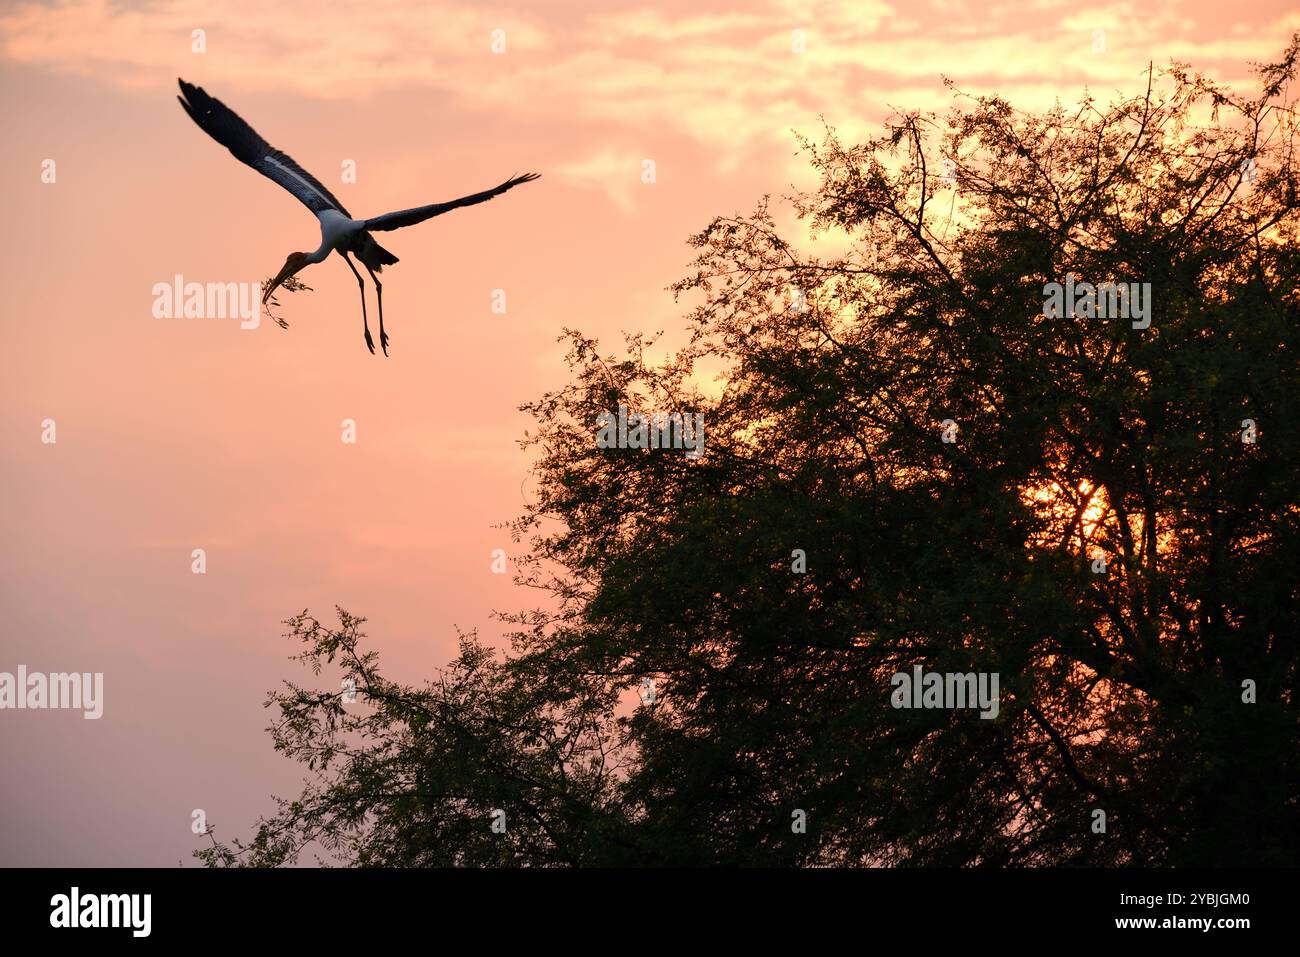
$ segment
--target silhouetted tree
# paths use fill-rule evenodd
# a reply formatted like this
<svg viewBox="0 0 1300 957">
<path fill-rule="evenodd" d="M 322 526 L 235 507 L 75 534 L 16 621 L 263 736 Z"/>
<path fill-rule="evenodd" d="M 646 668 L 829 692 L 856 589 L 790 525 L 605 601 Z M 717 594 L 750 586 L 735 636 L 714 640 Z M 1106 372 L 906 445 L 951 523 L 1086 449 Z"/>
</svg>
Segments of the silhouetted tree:
<svg viewBox="0 0 1300 957">
<path fill-rule="evenodd" d="M 945 117 L 902 115 L 865 144 L 804 143 L 822 185 L 792 199 L 802 222 L 846 251 L 818 257 L 780 231 L 766 200 L 752 214 L 717 218 L 692 240 L 699 258 L 675 292 L 695 299 L 691 344 L 658 365 L 645 358 L 652 340 L 631 335 L 621 357 L 570 331 L 572 383 L 534 403 L 539 501 L 513 527 L 532 547 L 521 579 L 554 594 L 550 608 L 512 617 L 514 647 L 502 661 L 467 637 L 460 658 L 427 689 L 400 688 L 380 679 L 349 615 L 336 632 L 302 616 L 291 623 L 313 667 L 338 657 L 363 692 L 358 705 L 299 688 L 277 696 L 276 746 L 324 776 L 262 827 L 251 846 L 218 844 L 200 853 L 211 863 L 279 863 L 313 840 L 360 864 L 1295 864 L 1300 843 L 1296 684 L 1300 550 L 1295 117 L 1285 93 L 1298 57 L 1295 41 L 1279 63 L 1260 67 L 1261 93 L 1245 99 L 1177 66 L 1136 99 L 1025 115 L 995 96 L 964 100 Z M 891 708 L 890 676 L 912 668 L 1000 675 L 1000 714 Z M 706 451 L 597 447 L 597 416 L 622 404 L 632 411 L 704 412 Z M 1149 321 L 1044 310 L 1046 285 L 1067 282 L 1150 283 Z M 646 677 L 655 681 L 652 705 L 631 695 Z M 491 831 L 493 809 L 505 810 L 506 833 Z"/>
</svg>

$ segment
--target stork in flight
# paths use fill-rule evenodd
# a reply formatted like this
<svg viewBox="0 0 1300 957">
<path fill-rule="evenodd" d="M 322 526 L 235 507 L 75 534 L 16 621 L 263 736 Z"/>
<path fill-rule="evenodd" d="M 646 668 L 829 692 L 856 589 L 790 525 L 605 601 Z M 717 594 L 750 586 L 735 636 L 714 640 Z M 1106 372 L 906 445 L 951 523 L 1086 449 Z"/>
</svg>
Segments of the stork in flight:
<svg viewBox="0 0 1300 957">
<path fill-rule="evenodd" d="M 314 177 L 287 155 L 271 146 L 233 111 L 199 87 L 178 79 L 182 95 L 177 99 L 194 122 L 242 162 L 279 184 L 309 208 L 319 219 L 322 237 L 321 246 L 314 252 L 292 252 L 261 300 L 265 305 L 276 288 L 307 265 L 323 262 L 333 250 L 339 252 L 357 278 L 361 294 L 365 343 L 373 355 L 375 349 L 368 325 L 364 282 L 348 253 L 354 254 L 366 268 L 376 288 L 381 348 L 387 356 L 388 337 L 385 333 L 382 306 L 382 285 L 375 273 L 400 260 L 378 244 L 370 231 L 388 231 L 412 225 L 457 208 L 487 201 L 517 185 L 537 179 L 539 174 L 518 175 L 491 189 L 447 202 L 398 211 L 363 220 L 353 219 L 340 202 Z"/>
</svg>

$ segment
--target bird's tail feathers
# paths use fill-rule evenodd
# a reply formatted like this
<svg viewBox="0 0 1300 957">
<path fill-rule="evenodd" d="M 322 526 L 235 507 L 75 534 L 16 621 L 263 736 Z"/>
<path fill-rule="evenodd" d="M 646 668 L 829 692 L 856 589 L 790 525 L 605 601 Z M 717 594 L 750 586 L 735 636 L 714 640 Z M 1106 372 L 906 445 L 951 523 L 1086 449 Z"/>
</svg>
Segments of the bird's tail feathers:
<svg viewBox="0 0 1300 957">
<path fill-rule="evenodd" d="M 376 272 L 381 272 L 384 265 L 390 265 L 398 263 L 400 258 L 380 246 L 367 232 L 358 256 L 363 262 Z"/>
</svg>

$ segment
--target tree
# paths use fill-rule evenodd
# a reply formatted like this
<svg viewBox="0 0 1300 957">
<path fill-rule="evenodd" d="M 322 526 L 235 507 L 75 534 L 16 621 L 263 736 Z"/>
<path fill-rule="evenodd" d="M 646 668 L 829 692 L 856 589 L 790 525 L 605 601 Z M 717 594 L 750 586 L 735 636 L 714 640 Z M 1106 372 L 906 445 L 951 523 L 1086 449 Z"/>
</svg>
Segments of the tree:
<svg viewBox="0 0 1300 957">
<path fill-rule="evenodd" d="M 1300 846 L 1296 567 L 1300 567 L 1295 115 L 1286 94 L 1299 50 L 1295 39 L 1279 62 L 1259 67 L 1260 94 L 1246 99 L 1176 65 L 1137 98 L 1024 115 L 998 97 L 961 98 L 946 117 L 908 113 L 863 145 L 802 142 L 822 184 L 791 202 L 813 234 L 844 237 L 847 252 L 817 258 L 780 234 L 766 198 L 749 215 L 716 218 L 691 241 L 699 257 L 674 293 L 694 299 L 691 344 L 656 366 L 645 358 L 652 339 L 632 334 L 621 358 L 569 329 L 571 383 L 533 403 L 539 499 L 513 527 L 532 546 L 520 580 L 554 595 L 550 609 L 511 616 L 513 650 L 501 661 L 469 636 L 446 674 L 423 690 L 381 681 L 349 615 L 336 632 L 302 616 L 291 622 L 314 668 L 340 654 L 371 709 L 352 717 L 332 691 L 277 694 L 276 746 L 325 776 L 261 827 L 254 842 L 200 851 L 208 863 L 281 863 L 313 839 L 357 863 L 1094 865 L 1295 864 Z M 631 411 L 703 412 L 706 451 L 598 447 L 594 422 L 621 404 Z M 890 707 L 891 678 L 911 669 L 1000 676 L 1000 712 Z M 1052 284 L 1138 284 L 1109 316 L 1049 306 Z M 653 678 L 655 703 L 630 706 L 629 691 Z M 722 367 L 720 392 L 700 384 L 704 366 Z M 506 834 L 490 831 L 492 810 L 505 809 Z"/>
</svg>

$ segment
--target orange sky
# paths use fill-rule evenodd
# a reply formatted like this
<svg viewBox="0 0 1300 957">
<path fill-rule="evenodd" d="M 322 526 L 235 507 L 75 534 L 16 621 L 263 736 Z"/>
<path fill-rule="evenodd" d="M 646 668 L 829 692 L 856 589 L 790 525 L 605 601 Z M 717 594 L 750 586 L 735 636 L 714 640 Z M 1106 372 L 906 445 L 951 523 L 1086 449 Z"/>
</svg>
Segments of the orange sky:
<svg viewBox="0 0 1300 957">
<path fill-rule="evenodd" d="M 278 622 L 306 606 L 326 617 L 335 603 L 365 616 L 390 675 L 414 682 L 455 653 L 455 625 L 500 636 L 488 613 L 533 601 L 490 570 L 491 549 L 512 547 L 497 525 L 520 513 L 527 463 L 515 442 L 529 422 L 516 407 L 564 381 L 558 330 L 574 325 L 613 346 L 620 330 L 663 329 L 680 341 L 682 308 L 664 291 L 691 259 L 685 240 L 715 214 L 749 210 L 760 196 L 811 182 L 790 130 L 817 134 L 820 114 L 851 137 L 897 109 L 945 107 L 944 74 L 970 93 L 996 92 L 1029 109 L 1093 92 L 1136 91 L 1148 61 L 1185 60 L 1226 82 L 1247 83 L 1247 61 L 1275 58 L 1300 20 L 1287 1 L 1087 3 L 1072 0 L 795 2 L 541 3 L 131 3 L 73 0 L 0 7 L 0 100 L 3 104 L 5 343 L 0 353 L 0 473 L 3 477 L 0 670 L 105 672 L 104 717 L 88 722 L 77 712 L 0 712 L 0 864 L 191 864 L 191 811 L 201 807 L 223 837 L 245 833 L 272 793 L 293 794 L 301 773 L 271 751 L 261 701 L 282 678 L 304 679 Z M 280 297 L 291 328 L 242 329 L 231 319 L 154 319 L 152 287 L 162 281 L 257 282 L 321 239 L 312 214 L 206 137 L 175 103 L 177 75 L 206 87 L 317 176 L 359 217 L 457 197 L 533 169 L 544 178 L 488 203 L 380 237 L 403 261 L 383 273 L 391 359 L 365 352 L 355 279 L 336 257 L 301 274 L 316 291 Z M 193 548 L 207 550 L 207 574 L 191 574 Z M 357 422 L 357 444 L 340 442 L 340 420 Z M 507 314 L 491 313 L 492 290 L 506 290 Z M 41 422 L 56 420 L 57 444 L 41 443 Z M 343 161 L 356 161 L 356 184 L 340 182 Z M 642 160 L 655 160 L 657 182 L 641 182 Z M 1105 53 L 1092 52 L 1094 29 L 1106 30 Z M 805 30 L 805 52 L 792 52 L 792 30 Z M 46 159 L 56 161 L 56 182 L 41 182 Z M 491 52 L 496 29 L 505 30 L 505 53 Z M 204 30 L 205 52 L 193 52 L 193 30 Z"/>
</svg>

